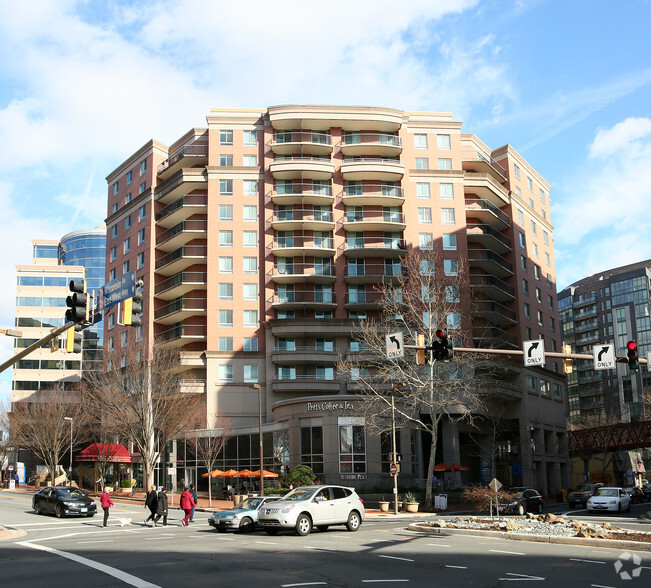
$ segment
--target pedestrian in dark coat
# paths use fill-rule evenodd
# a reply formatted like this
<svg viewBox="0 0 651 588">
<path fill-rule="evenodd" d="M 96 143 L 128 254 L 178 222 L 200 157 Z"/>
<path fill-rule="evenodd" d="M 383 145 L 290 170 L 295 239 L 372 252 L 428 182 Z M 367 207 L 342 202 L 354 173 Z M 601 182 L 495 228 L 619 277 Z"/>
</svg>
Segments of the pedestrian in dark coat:
<svg viewBox="0 0 651 588">
<path fill-rule="evenodd" d="M 104 513 L 103 523 L 103 527 L 107 527 L 107 523 L 109 515 L 109 508 L 114 505 L 106 488 L 104 488 L 100 498 L 100 504 L 103 509 Z"/>
<path fill-rule="evenodd" d="M 189 491 L 188 487 L 185 487 L 180 499 L 180 508 L 185 511 L 185 516 L 181 523 L 185 526 L 189 526 L 188 520 L 190 517 L 192 512 L 192 508 L 196 506 L 196 504 L 191 495 Z"/>
<path fill-rule="evenodd" d="M 190 484 L 189 491 L 194 501 L 195 505 L 195 506 L 192 507 L 189 522 L 193 522 L 193 519 L 197 502 L 197 493 L 195 489 L 194 484 Z"/>
<path fill-rule="evenodd" d="M 152 485 L 149 492 L 147 494 L 144 507 L 149 509 L 150 513 L 149 517 L 144 520 L 145 526 L 149 526 L 147 521 L 152 520 L 154 527 L 155 525 L 155 516 L 157 513 L 157 507 L 158 497 L 155 485 Z"/>
<path fill-rule="evenodd" d="M 160 519 L 162 515 L 163 518 L 163 526 L 167 526 L 168 508 L 168 498 L 166 492 L 166 490 L 163 486 L 157 496 L 157 506 L 156 517 L 154 520 L 154 526 Z"/>
</svg>

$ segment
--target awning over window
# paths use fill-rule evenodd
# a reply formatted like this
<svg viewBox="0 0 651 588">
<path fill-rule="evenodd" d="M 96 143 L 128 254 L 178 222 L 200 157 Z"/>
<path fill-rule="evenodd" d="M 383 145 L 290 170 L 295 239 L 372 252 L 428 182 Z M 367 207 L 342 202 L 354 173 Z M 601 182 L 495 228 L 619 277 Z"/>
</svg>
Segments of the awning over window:
<svg viewBox="0 0 651 588">
<path fill-rule="evenodd" d="M 120 444 L 109 444 L 95 443 L 82 450 L 77 458 L 78 462 L 88 462 L 105 461 L 111 463 L 131 463 L 131 455 L 124 445 Z"/>
</svg>

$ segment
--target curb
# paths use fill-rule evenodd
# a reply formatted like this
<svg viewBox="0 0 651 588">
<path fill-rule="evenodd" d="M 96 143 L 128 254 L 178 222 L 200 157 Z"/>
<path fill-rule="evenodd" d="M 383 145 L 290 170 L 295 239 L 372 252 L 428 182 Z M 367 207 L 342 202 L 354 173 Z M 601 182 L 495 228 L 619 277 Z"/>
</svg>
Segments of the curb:
<svg viewBox="0 0 651 588">
<path fill-rule="evenodd" d="M 608 548 L 615 549 L 651 552 L 651 543 L 647 543 L 635 541 L 600 539 L 596 538 L 564 537 L 541 535 L 533 535 L 521 534 L 510 532 L 494 531 L 490 531 L 478 529 L 458 529 L 447 527 L 442 528 L 438 527 L 428 528 L 423 527 L 421 522 L 409 524 L 408 530 L 426 534 L 455 534 L 471 536 L 494 537 L 518 541 L 561 544 Z"/>
<path fill-rule="evenodd" d="M 5 540 L 15 539 L 26 536 L 27 534 L 26 530 L 19 529 L 7 528 L 0 525 L 0 541 Z"/>
</svg>

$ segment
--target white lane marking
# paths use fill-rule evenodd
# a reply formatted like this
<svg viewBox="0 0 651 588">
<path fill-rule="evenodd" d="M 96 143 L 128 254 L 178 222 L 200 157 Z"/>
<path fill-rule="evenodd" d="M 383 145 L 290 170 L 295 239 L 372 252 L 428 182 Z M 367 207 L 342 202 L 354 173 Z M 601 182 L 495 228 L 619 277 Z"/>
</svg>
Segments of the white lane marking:
<svg viewBox="0 0 651 588">
<path fill-rule="evenodd" d="M 277 542 L 263 541 L 255 541 L 256 544 L 276 545 L 278 544 Z"/>
<path fill-rule="evenodd" d="M 349 536 L 334 535 L 331 535 L 331 537 L 336 538 L 342 539 L 346 539 L 349 540 L 353 538 Z"/>
<path fill-rule="evenodd" d="M 235 538 L 221 537 L 217 537 L 218 540 L 227 541 L 233 541 L 237 540 Z"/>
<path fill-rule="evenodd" d="M 373 583 L 404 582 L 408 582 L 411 580 L 407 579 L 374 579 L 370 580 L 361 580 L 362 583 Z"/>
<path fill-rule="evenodd" d="M 306 583 L 299 583 L 287 584 L 281 585 L 281 588 L 287 588 L 305 586 L 323 585 L 327 585 L 327 582 L 310 582 Z"/>
<path fill-rule="evenodd" d="M 591 583 L 591 588 L 615 588 L 612 586 L 600 585 L 592 584 Z"/>
<path fill-rule="evenodd" d="M 84 557 L 42 545 L 34 544 L 28 541 L 15 543 L 26 547 L 47 552 L 70 560 L 101 572 L 118 579 L 127 584 L 141 588 L 160 588 L 159 586 L 117 569 L 104 564 L 99 563 Z"/>
<path fill-rule="evenodd" d="M 445 547 L 451 547 L 450 545 L 444 544 L 435 544 L 429 543 L 431 544 L 427 544 L 428 546 Z"/>
<path fill-rule="evenodd" d="M 413 562 L 416 560 L 412 559 L 386 555 L 379 555 L 379 557 L 384 558 L 398 560 L 404 561 Z"/>
<path fill-rule="evenodd" d="M 170 537 L 160 536 L 158 537 L 146 538 L 144 539 L 148 541 L 153 540 L 166 540 L 170 539 Z"/>
<path fill-rule="evenodd" d="M 3 523 L 4 526 L 13 527 L 25 527 L 32 526 L 55 525 L 63 525 L 68 524 L 68 521 L 57 521 L 53 522 L 49 522 L 27 523 L 19 523 L 15 524 Z"/>
<path fill-rule="evenodd" d="M 516 552 L 501 550 L 490 549 L 489 551 L 492 552 L 505 554 L 520 555 L 525 555 L 525 553 L 521 552 Z"/>
<path fill-rule="evenodd" d="M 503 578 L 498 578 L 499 580 L 504 581 L 539 581 L 547 579 L 543 577 L 531 576 L 523 574 L 509 573 L 507 571 L 506 575 L 515 577 Z"/>
<path fill-rule="evenodd" d="M 397 540 L 381 539 L 370 539 L 366 541 L 369 542 L 394 542 Z"/>
<path fill-rule="evenodd" d="M 605 564 L 606 562 L 604 561 L 592 560 L 573 558 L 569 558 L 569 561 L 575 561 L 579 562 L 588 563 Z"/>
<path fill-rule="evenodd" d="M 445 565 L 446 568 L 461 569 L 467 569 L 467 566 L 463 566 L 449 565 Z"/>
<path fill-rule="evenodd" d="M 100 540 L 82 541 L 78 541 L 75 543 L 80 544 L 84 544 L 101 543 L 105 543 L 114 542 L 114 540 L 110 539 L 112 540 Z"/>
</svg>

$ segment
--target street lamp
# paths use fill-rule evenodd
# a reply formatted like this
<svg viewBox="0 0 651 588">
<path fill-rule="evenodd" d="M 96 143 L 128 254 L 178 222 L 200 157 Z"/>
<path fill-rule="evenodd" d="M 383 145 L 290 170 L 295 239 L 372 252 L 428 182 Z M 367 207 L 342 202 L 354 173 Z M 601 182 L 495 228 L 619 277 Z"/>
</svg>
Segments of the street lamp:
<svg viewBox="0 0 651 588">
<path fill-rule="evenodd" d="M 70 421 L 70 455 L 69 478 L 69 485 L 72 486 L 72 466 L 73 460 L 72 462 L 73 444 L 73 417 L 64 417 L 63 420 L 66 421 Z"/>
<path fill-rule="evenodd" d="M 263 461 L 263 442 L 262 419 L 262 406 L 261 385 L 259 384 L 253 383 L 249 385 L 251 389 L 257 389 L 258 393 L 259 415 L 259 474 L 260 496 L 264 498 L 264 484 Z"/>
</svg>

